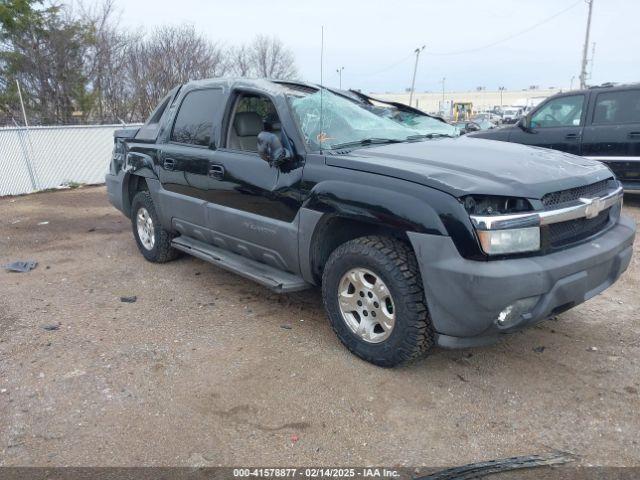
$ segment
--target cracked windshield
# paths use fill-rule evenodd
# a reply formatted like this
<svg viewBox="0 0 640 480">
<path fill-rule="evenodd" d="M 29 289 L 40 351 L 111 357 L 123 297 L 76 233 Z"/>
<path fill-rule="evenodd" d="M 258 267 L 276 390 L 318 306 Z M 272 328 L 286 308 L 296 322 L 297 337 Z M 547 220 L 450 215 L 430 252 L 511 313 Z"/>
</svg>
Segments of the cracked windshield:
<svg viewBox="0 0 640 480">
<path fill-rule="evenodd" d="M 302 96 L 289 96 L 290 101 L 294 114 L 308 147 L 312 150 L 342 148 L 376 144 L 395 143 L 426 138 L 430 132 L 426 132 L 417 126 L 412 128 L 397 121 L 378 115 L 350 100 L 325 90 Z"/>
</svg>

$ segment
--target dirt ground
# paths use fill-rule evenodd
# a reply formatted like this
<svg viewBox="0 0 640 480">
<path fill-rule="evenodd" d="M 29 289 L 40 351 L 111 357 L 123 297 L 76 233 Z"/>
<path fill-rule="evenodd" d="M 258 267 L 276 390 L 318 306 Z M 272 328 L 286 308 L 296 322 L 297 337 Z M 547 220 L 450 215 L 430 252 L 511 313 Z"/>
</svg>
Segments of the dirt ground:
<svg viewBox="0 0 640 480">
<path fill-rule="evenodd" d="M 561 450 L 577 454 L 582 465 L 640 466 L 640 238 L 630 268 L 618 283 L 591 301 L 527 331 L 507 337 L 496 346 L 460 351 L 439 350 L 411 366 L 389 370 L 372 366 L 351 355 L 336 339 L 325 317 L 318 290 L 282 296 L 190 256 L 162 266 L 146 262 L 138 252 L 127 219 L 109 205 L 103 186 L 0 199 L 0 264 L 17 259 L 37 259 L 39 267 L 26 274 L 0 272 L 0 465 L 89 466 L 177 465 L 182 466 L 247 465 L 277 466 L 336 465 L 445 466 L 496 458 Z M 625 212 L 640 221 L 640 196 L 626 195 Z M 120 296 L 138 296 L 135 303 L 121 303 Z"/>
</svg>

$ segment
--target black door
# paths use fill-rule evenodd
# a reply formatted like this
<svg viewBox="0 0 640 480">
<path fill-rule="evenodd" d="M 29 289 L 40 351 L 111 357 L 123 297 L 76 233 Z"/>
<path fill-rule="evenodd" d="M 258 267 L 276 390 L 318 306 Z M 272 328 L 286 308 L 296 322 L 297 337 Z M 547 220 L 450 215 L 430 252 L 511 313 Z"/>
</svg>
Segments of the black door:
<svg viewBox="0 0 640 480">
<path fill-rule="evenodd" d="M 583 134 L 583 156 L 603 161 L 609 165 L 620 180 L 627 186 L 640 187 L 640 89 L 627 89 L 600 92 L 594 95 L 592 113 Z"/>
<path fill-rule="evenodd" d="M 213 125 L 220 113 L 222 97 L 222 89 L 196 89 L 187 92 L 182 100 L 168 139 L 161 147 L 158 154 L 159 170 L 159 178 L 163 186 L 164 192 L 161 208 L 171 217 L 175 228 L 182 233 L 204 240 L 208 238 L 202 227 L 206 227 L 206 206 L 209 184 L 209 166 L 214 154 Z"/>
<path fill-rule="evenodd" d="M 214 244 L 248 257 L 286 270 L 295 271 L 297 267 L 297 225 L 294 221 L 301 205 L 300 186 L 302 175 L 302 165 L 284 169 L 271 166 L 257 154 L 257 135 L 265 129 L 281 135 L 281 124 L 273 103 L 266 97 L 255 94 L 244 94 L 237 97 L 224 133 L 223 146 L 215 151 L 210 167 L 207 213 L 208 226 L 213 232 Z"/>
<path fill-rule="evenodd" d="M 524 144 L 554 149 L 578 155 L 581 153 L 581 138 L 584 122 L 585 94 L 575 94 L 552 99 L 544 103 L 533 112 L 529 119 L 529 129 L 525 130 L 518 128 L 511 129 L 509 141 Z"/>
</svg>

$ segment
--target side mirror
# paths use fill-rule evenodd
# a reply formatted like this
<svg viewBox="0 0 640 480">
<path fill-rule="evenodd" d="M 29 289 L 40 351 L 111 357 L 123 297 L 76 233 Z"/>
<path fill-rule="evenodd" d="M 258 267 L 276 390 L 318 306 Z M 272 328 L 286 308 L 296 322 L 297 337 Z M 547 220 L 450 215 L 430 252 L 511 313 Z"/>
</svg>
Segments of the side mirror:
<svg viewBox="0 0 640 480">
<path fill-rule="evenodd" d="M 285 163 L 292 158 L 292 154 L 288 149 L 283 146 L 279 136 L 271 132 L 263 131 L 257 136 L 257 147 L 259 156 L 264 160 L 270 164 L 268 165 L 278 167 Z"/>
<path fill-rule="evenodd" d="M 526 116 L 523 116 L 517 121 L 516 126 L 522 129 L 523 131 L 527 132 L 531 132 L 532 130 L 530 126 L 530 120 L 528 115 L 524 115 Z"/>
</svg>

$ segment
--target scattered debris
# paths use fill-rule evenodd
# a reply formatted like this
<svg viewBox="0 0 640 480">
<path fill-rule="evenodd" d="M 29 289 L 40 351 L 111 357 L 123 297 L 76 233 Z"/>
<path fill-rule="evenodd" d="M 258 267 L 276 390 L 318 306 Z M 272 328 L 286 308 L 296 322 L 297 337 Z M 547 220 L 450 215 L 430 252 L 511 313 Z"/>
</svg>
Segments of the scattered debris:
<svg viewBox="0 0 640 480">
<path fill-rule="evenodd" d="M 588 351 L 598 351 L 598 348 L 594 346 L 590 346 L 592 347 L 588 347 L 587 350 Z"/>
<path fill-rule="evenodd" d="M 1 390 L 0 388 L 0 394 L 2 394 L 7 393 L 7 389 L 6 388 L 2 388 Z"/>
<path fill-rule="evenodd" d="M 31 260 L 25 261 L 15 261 L 1 266 L 9 271 L 23 273 L 28 272 L 34 269 L 38 265 L 37 261 Z"/>
<path fill-rule="evenodd" d="M 291 442 L 294 443 L 298 442 L 299 440 L 299 436 L 295 434 L 292 434 L 291 437 Z"/>
<path fill-rule="evenodd" d="M 538 346 L 533 348 L 533 351 L 537 353 L 543 353 L 546 347 L 544 346 Z"/>
<path fill-rule="evenodd" d="M 49 223 L 49 221 L 41 221 L 40 223 L 39 221 L 37 225 L 48 225 Z"/>
<path fill-rule="evenodd" d="M 292 326 L 287 324 L 284 324 L 280 326 L 281 328 L 289 330 L 292 329 Z"/>
<path fill-rule="evenodd" d="M 48 331 L 54 331 L 59 330 L 60 326 L 60 324 L 45 324 L 47 325 L 42 325 L 41 328 Z"/>
<path fill-rule="evenodd" d="M 85 375 L 87 371 L 76 369 L 75 370 L 68 372 L 65 374 L 63 376 L 64 379 L 68 379 Z"/>
<path fill-rule="evenodd" d="M 464 377 L 464 376 L 460 374 L 456 374 L 457 377 L 463 382 L 467 383 L 470 381 Z"/>
<path fill-rule="evenodd" d="M 470 464 L 438 471 L 426 476 L 419 477 L 414 480 L 463 480 L 479 478 L 496 473 L 520 469 L 531 468 L 563 464 L 574 461 L 569 455 L 564 453 L 554 453 L 552 454 L 523 456 L 492 460 Z"/>
<path fill-rule="evenodd" d="M 94 227 L 91 228 L 87 230 L 88 233 L 95 232 L 96 230 L 96 228 Z"/>
<path fill-rule="evenodd" d="M 126 303 L 135 303 L 137 300 L 137 296 L 121 296 L 120 299 L 121 302 Z"/>
</svg>

